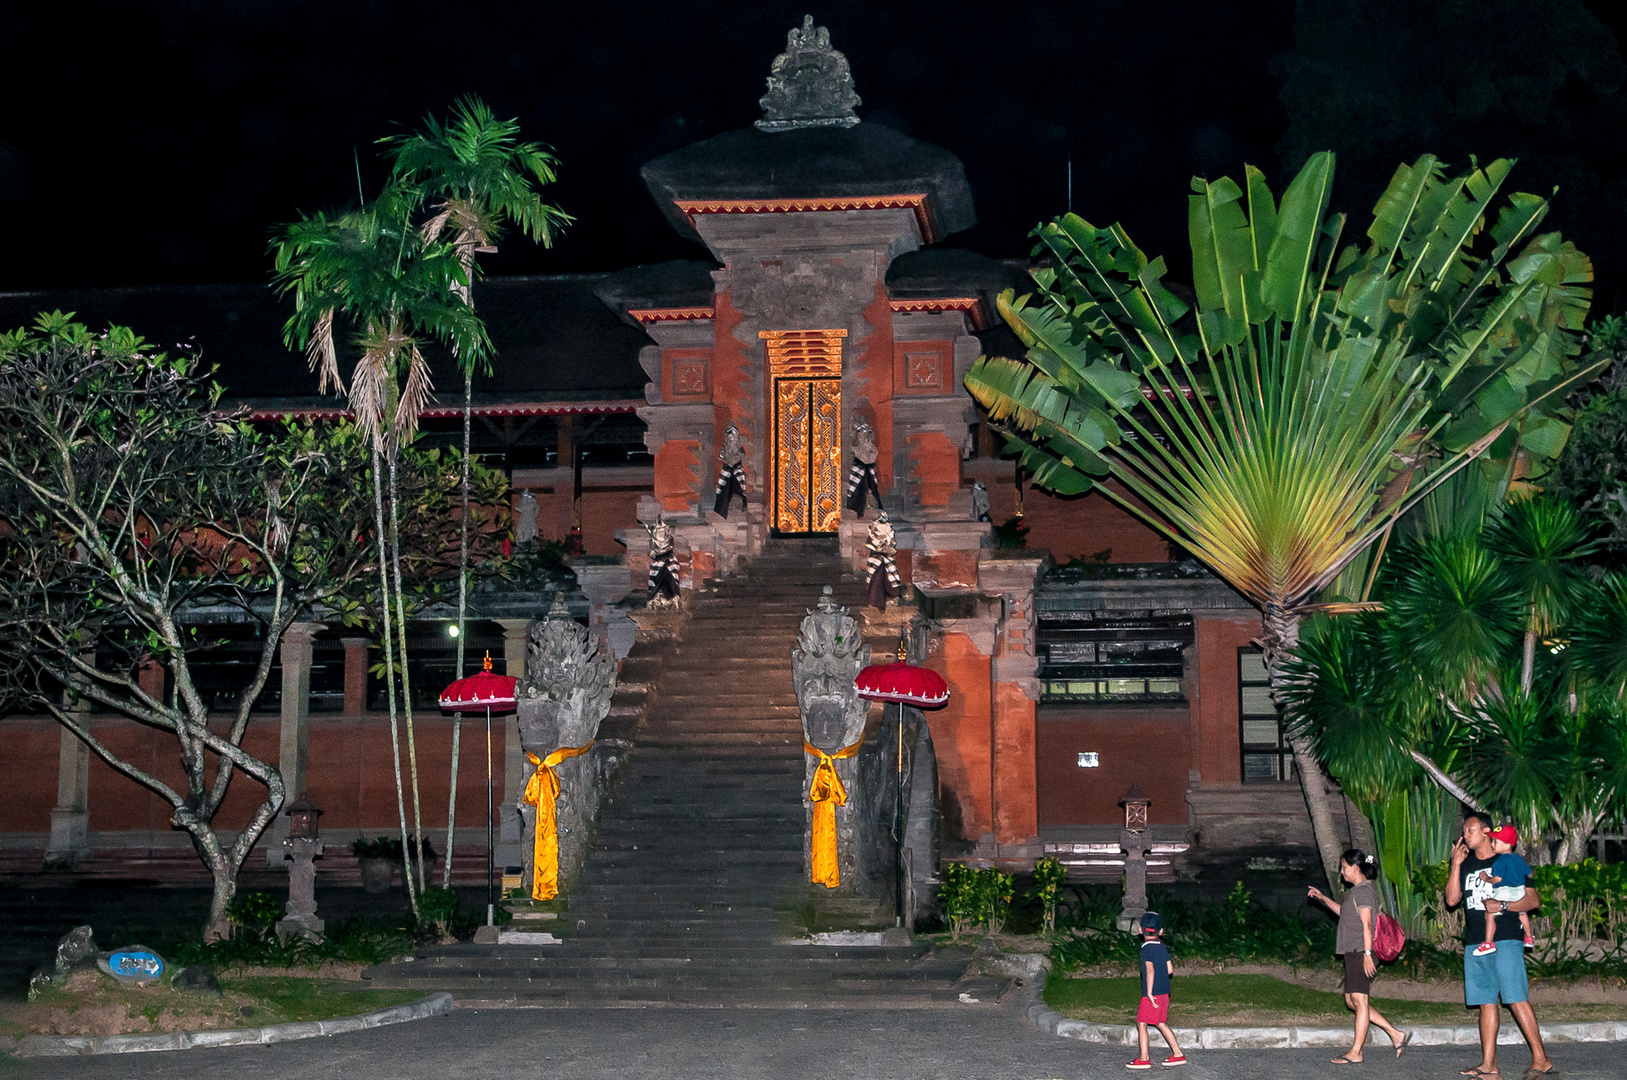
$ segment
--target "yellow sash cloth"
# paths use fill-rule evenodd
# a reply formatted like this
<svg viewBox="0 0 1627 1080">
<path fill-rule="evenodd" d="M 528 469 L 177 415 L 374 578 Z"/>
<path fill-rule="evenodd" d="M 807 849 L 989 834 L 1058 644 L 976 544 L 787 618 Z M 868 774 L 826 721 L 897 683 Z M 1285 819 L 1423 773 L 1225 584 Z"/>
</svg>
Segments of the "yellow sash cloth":
<svg viewBox="0 0 1627 1080">
<path fill-rule="evenodd" d="M 546 900 L 554 898 L 558 892 L 558 841 L 555 806 L 561 786 L 553 768 L 567 759 L 587 752 L 594 745 L 591 741 L 581 748 L 560 748 L 542 759 L 527 751 L 526 756 L 537 768 L 528 781 L 521 801 L 536 808 L 533 869 L 532 899 Z"/>
<path fill-rule="evenodd" d="M 858 741 L 830 755 L 805 741 L 804 751 L 821 759 L 811 782 L 808 797 L 814 804 L 811 840 L 811 881 L 833 889 L 840 884 L 835 817 L 835 806 L 847 804 L 847 794 L 834 765 L 835 760 L 853 757 L 858 753 L 863 741 L 862 734 Z"/>
</svg>

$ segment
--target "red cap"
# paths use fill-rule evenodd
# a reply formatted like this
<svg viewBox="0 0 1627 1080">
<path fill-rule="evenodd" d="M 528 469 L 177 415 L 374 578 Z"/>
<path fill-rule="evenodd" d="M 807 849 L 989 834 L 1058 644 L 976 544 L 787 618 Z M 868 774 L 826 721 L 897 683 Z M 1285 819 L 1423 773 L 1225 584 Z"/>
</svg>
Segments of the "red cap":
<svg viewBox="0 0 1627 1080">
<path fill-rule="evenodd" d="M 1508 824 L 1492 829 L 1489 834 L 1493 839 L 1507 843 L 1512 846 L 1518 843 L 1518 835 L 1514 826 Z"/>
</svg>

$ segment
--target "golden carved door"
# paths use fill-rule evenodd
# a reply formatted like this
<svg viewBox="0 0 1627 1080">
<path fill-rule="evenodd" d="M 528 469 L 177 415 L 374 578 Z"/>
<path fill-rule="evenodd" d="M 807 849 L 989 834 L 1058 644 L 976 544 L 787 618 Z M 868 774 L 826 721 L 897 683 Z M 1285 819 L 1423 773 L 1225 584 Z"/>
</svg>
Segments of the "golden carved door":
<svg viewBox="0 0 1627 1080">
<path fill-rule="evenodd" d="M 841 384 L 842 342 L 848 331 L 834 330 L 762 331 L 759 336 L 766 341 L 772 420 L 773 465 L 772 528 L 781 534 L 836 533 L 841 520 L 843 471 L 841 457 Z"/>
<path fill-rule="evenodd" d="M 841 489 L 842 475 L 840 455 L 841 412 L 840 379 L 804 379 L 782 378 L 774 380 L 775 482 L 774 529 L 782 534 L 834 533 L 838 528 L 841 517 Z"/>
</svg>

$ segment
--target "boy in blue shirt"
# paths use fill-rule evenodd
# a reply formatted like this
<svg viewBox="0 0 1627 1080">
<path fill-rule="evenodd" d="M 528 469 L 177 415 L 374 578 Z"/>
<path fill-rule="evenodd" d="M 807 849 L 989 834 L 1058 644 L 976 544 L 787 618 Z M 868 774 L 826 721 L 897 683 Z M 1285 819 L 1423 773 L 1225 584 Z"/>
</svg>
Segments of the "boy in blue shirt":
<svg viewBox="0 0 1627 1080">
<path fill-rule="evenodd" d="M 1489 898 L 1505 903 L 1521 900 L 1525 893 L 1524 882 L 1531 876 L 1532 870 L 1528 863 L 1513 851 L 1519 839 L 1514 825 L 1506 824 L 1489 832 L 1496 855 L 1491 866 L 1478 875 L 1484 886 L 1489 886 Z M 1495 920 L 1487 918 L 1485 940 L 1473 950 L 1473 956 L 1484 956 L 1497 952 L 1494 938 Z M 1522 911 L 1519 916 L 1524 935 L 1525 947 L 1530 949 L 1534 942 L 1528 913 Z"/>
<path fill-rule="evenodd" d="M 1139 1042 L 1139 1057 L 1126 1066 L 1133 1070 L 1151 1069 L 1149 1025 L 1156 1026 L 1171 1050 L 1171 1056 L 1161 1063 L 1166 1067 L 1185 1065 L 1186 1060 L 1168 1023 L 1170 980 L 1173 968 L 1167 948 L 1161 942 L 1162 923 L 1158 913 L 1148 911 L 1141 916 L 1140 926 L 1144 940 L 1140 950 L 1139 967 L 1142 995 L 1137 1014 Z"/>
</svg>

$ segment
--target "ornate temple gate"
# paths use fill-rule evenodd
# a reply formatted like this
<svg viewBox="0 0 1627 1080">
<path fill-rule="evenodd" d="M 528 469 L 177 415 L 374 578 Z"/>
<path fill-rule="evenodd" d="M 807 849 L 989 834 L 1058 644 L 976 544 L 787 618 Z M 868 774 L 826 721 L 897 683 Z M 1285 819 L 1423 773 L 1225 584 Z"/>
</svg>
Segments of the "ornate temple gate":
<svg viewBox="0 0 1627 1080">
<path fill-rule="evenodd" d="M 772 528 L 779 534 L 836 533 L 841 519 L 843 474 L 841 454 L 842 413 L 841 404 L 842 341 L 847 330 L 760 331 L 767 344 L 772 420 Z"/>
</svg>

